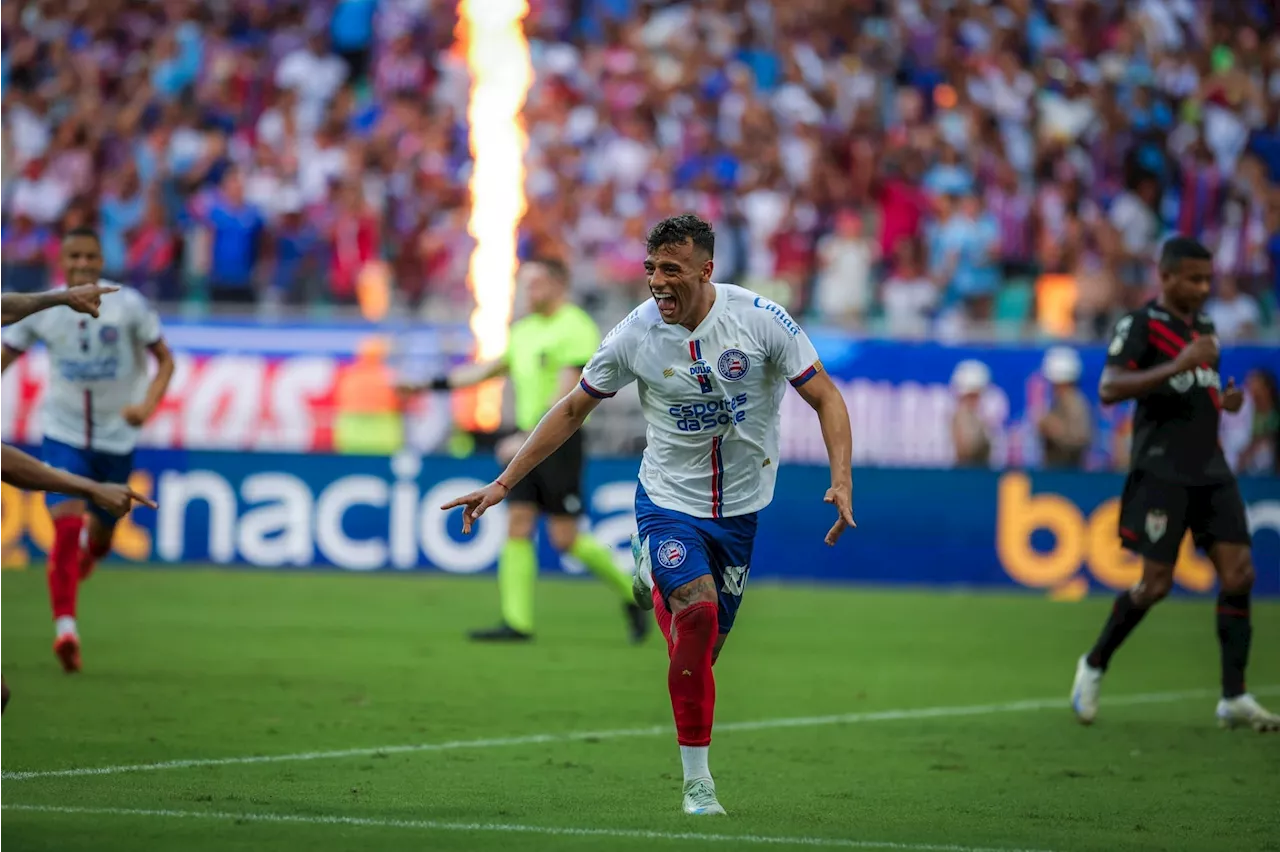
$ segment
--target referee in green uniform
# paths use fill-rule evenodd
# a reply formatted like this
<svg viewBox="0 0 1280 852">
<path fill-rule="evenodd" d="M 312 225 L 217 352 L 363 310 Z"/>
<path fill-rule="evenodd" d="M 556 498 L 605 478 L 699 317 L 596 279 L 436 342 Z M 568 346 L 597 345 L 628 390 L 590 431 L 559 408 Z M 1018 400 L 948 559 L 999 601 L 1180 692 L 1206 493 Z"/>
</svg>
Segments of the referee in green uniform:
<svg viewBox="0 0 1280 852">
<path fill-rule="evenodd" d="M 508 538 L 500 554 L 498 574 L 502 621 L 496 628 L 473 631 L 470 638 L 482 641 L 528 641 L 534 633 L 534 587 L 538 568 L 533 537 L 539 514 L 546 514 L 550 542 L 558 552 L 574 557 L 613 588 L 624 605 L 631 641 L 642 641 L 650 623 L 632 599 L 631 578 L 617 569 L 610 548 L 578 528 L 582 510 L 583 438 L 580 431 L 514 487 L 508 498 Z M 579 382 L 581 371 L 600 345 L 600 331 L 588 314 L 568 300 L 569 270 L 556 259 L 527 262 L 521 269 L 532 313 L 512 325 L 508 350 L 502 358 L 491 363 L 466 365 L 424 386 L 402 386 L 402 392 L 457 389 L 472 386 L 498 376 L 508 375 L 515 393 L 516 424 L 520 431 L 502 440 L 496 450 L 501 461 L 510 460 L 545 413 Z"/>
</svg>

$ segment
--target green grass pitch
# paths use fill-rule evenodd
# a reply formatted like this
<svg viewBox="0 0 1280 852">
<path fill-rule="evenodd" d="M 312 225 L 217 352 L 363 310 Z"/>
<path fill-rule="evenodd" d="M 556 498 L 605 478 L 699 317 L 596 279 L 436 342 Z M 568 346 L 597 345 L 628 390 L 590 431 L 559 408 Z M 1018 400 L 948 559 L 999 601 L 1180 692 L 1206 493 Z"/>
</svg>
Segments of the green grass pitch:
<svg viewBox="0 0 1280 852">
<path fill-rule="evenodd" d="M 539 638 L 529 646 L 474 646 L 463 639 L 466 629 L 491 623 L 497 608 L 492 578 L 106 569 L 80 590 L 85 673 L 68 678 L 55 667 L 42 571 L 4 573 L 3 672 L 15 695 L 3 720 L 2 846 L 9 851 L 130 850 L 329 852 L 333 850 L 705 850 L 834 848 L 969 852 L 973 850 L 1280 850 L 1280 737 L 1216 730 L 1212 717 L 1218 653 L 1210 601 L 1170 601 L 1146 621 L 1112 666 L 1098 723 L 1088 730 L 1074 723 L 1065 702 L 1076 657 L 1092 640 L 1109 604 L 1103 597 L 1072 604 L 1019 595 L 752 586 L 717 671 L 718 724 L 710 760 L 729 818 L 688 818 L 679 812 L 680 768 L 665 687 L 666 657 L 656 632 L 645 647 L 627 646 L 617 604 L 602 586 L 585 581 L 544 579 L 539 590 Z M 1280 703 L 1280 605 L 1256 606 L 1251 688 Z M 46 773 L 188 760 L 193 763 L 131 771 Z"/>
</svg>

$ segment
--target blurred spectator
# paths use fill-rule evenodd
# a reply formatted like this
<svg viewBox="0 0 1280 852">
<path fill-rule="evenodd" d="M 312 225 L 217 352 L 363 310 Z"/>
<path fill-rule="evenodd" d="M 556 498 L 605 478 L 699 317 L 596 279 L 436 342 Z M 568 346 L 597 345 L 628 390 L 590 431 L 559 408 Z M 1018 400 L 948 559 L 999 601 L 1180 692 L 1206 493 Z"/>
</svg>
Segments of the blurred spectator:
<svg viewBox="0 0 1280 852">
<path fill-rule="evenodd" d="M 1052 386 L 1050 407 L 1036 425 L 1043 442 L 1043 457 L 1046 468 L 1083 469 L 1086 453 L 1092 443 L 1094 418 L 1089 402 L 1078 386 L 1081 373 L 1081 361 L 1076 351 L 1068 347 L 1052 347 L 1046 352 L 1041 371 L 1043 376 Z"/>
<path fill-rule="evenodd" d="M 951 387 L 955 397 L 955 407 L 952 418 L 951 428 L 955 451 L 956 465 L 960 467 L 989 467 L 992 456 L 992 440 L 981 410 L 982 394 L 991 383 L 990 369 L 984 363 L 974 360 L 965 360 L 957 364 L 951 379 Z"/>
<path fill-rule="evenodd" d="M 938 300 L 938 288 L 925 273 L 918 241 L 904 239 L 897 241 L 892 273 L 884 285 L 882 294 L 887 332 L 893 336 L 917 338 L 927 336 L 931 317 Z"/>
<path fill-rule="evenodd" d="M 27 212 L 17 212 L 12 221 L 3 224 L 2 235 L 3 280 L 6 291 L 25 293 L 48 289 L 49 279 L 49 261 L 55 240 L 50 229 L 36 223 Z"/>
<path fill-rule="evenodd" d="M 200 197 L 193 212 L 198 221 L 207 227 L 210 233 L 210 259 L 208 291 L 212 300 L 244 304 L 255 302 L 257 297 L 255 277 L 259 260 L 263 257 L 265 221 L 261 210 L 245 200 L 243 178 L 239 170 L 231 169 L 223 176 L 220 188 Z"/>
<path fill-rule="evenodd" d="M 816 284 L 815 307 L 820 317 L 825 321 L 850 327 L 860 327 L 872 304 L 873 296 L 873 266 L 877 260 L 878 250 L 871 236 L 865 232 L 861 217 L 849 210 L 837 212 L 834 231 L 821 238 L 818 245 L 818 276 Z M 909 246 L 908 241 L 897 244 Z"/>
<path fill-rule="evenodd" d="M 1280 475 L 1280 393 L 1278 389 L 1276 376 L 1270 371 L 1259 369 L 1250 372 L 1246 379 L 1245 389 L 1252 407 L 1252 424 L 1249 442 L 1239 458 L 1237 469 L 1243 474 Z"/>
<path fill-rule="evenodd" d="M 1255 336 L 1261 324 L 1261 314 L 1257 301 L 1250 295 L 1240 292 L 1235 275 L 1226 274 L 1216 277 L 1217 294 L 1208 300 L 1205 309 L 1213 322 L 1219 337 L 1226 341 L 1232 341 L 1249 339 Z"/>
<path fill-rule="evenodd" d="M 1242 293 L 1261 298 L 1266 323 L 1280 274 L 1280 75 L 1280 15 L 1271 3 L 978 0 L 768 0 L 674 3 L 664 0 L 533 2 L 525 22 L 535 74 L 525 107 L 529 204 L 518 245 L 578 257 L 576 290 L 607 306 L 638 294 L 643 275 L 632 240 L 657 218 L 689 208 L 717 226 L 717 277 L 771 290 L 797 308 L 839 294 L 851 300 L 837 321 L 907 315 L 914 334 L 926 289 L 905 288 L 899 242 L 925 240 L 925 267 L 942 289 L 928 331 L 947 334 L 989 333 L 992 322 L 1021 330 L 1044 305 L 1025 296 L 1043 274 L 1063 283 L 1066 322 L 1040 323 L 1045 334 L 1098 336 L 1121 310 L 1153 294 L 1152 258 L 1162 235 L 1176 229 L 1202 238 Z M 100 209 L 110 267 L 129 251 L 153 198 L 158 197 L 169 238 L 144 241 L 149 266 L 168 256 L 173 282 L 185 274 L 198 278 L 229 258 L 227 232 L 198 217 L 233 168 L 243 177 L 245 205 L 259 212 L 261 239 L 248 254 L 252 277 L 276 288 L 293 275 L 287 249 L 283 267 L 270 239 L 305 223 L 320 240 L 325 292 L 349 293 L 354 264 L 380 258 L 384 239 L 402 296 L 465 314 L 465 209 L 471 168 L 466 113 L 471 79 L 455 42 L 458 4 L 423 0 L 230 0 L 215 4 L 110 0 L 94 15 L 67 0 L 43 0 L 5 14 L 2 183 L 7 234 L 54 227 L 72 206 Z M 840 212 L 852 211 L 876 252 L 867 275 Z M 359 181 L 365 204 L 355 213 L 342 185 Z M 883 300 L 914 292 L 909 311 Z M 213 294 L 244 297 L 243 286 Z"/>
</svg>

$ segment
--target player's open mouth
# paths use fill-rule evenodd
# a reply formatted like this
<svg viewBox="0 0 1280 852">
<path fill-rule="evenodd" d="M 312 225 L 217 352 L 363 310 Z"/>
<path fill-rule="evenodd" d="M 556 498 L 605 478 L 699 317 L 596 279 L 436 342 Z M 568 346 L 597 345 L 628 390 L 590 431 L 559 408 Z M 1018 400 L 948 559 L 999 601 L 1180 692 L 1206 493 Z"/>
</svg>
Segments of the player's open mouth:
<svg viewBox="0 0 1280 852">
<path fill-rule="evenodd" d="M 663 317 L 669 318 L 675 315 L 677 308 L 677 302 L 673 294 L 653 292 L 653 296 Z"/>
</svg>

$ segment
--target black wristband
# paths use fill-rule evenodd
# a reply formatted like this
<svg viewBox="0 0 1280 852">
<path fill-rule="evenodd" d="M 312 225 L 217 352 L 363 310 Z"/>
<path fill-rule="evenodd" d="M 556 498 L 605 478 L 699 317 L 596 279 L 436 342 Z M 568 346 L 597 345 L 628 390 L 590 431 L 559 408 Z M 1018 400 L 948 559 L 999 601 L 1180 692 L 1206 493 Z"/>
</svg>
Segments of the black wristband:
<svg viewBox="0 0 1280 852">
<path fill-rule="evenodd" d="M 451 389 L 448 377 L 437 377 L 430 382 L 429 387 L 432 391 L 447 391 Z"/>
</svg>

